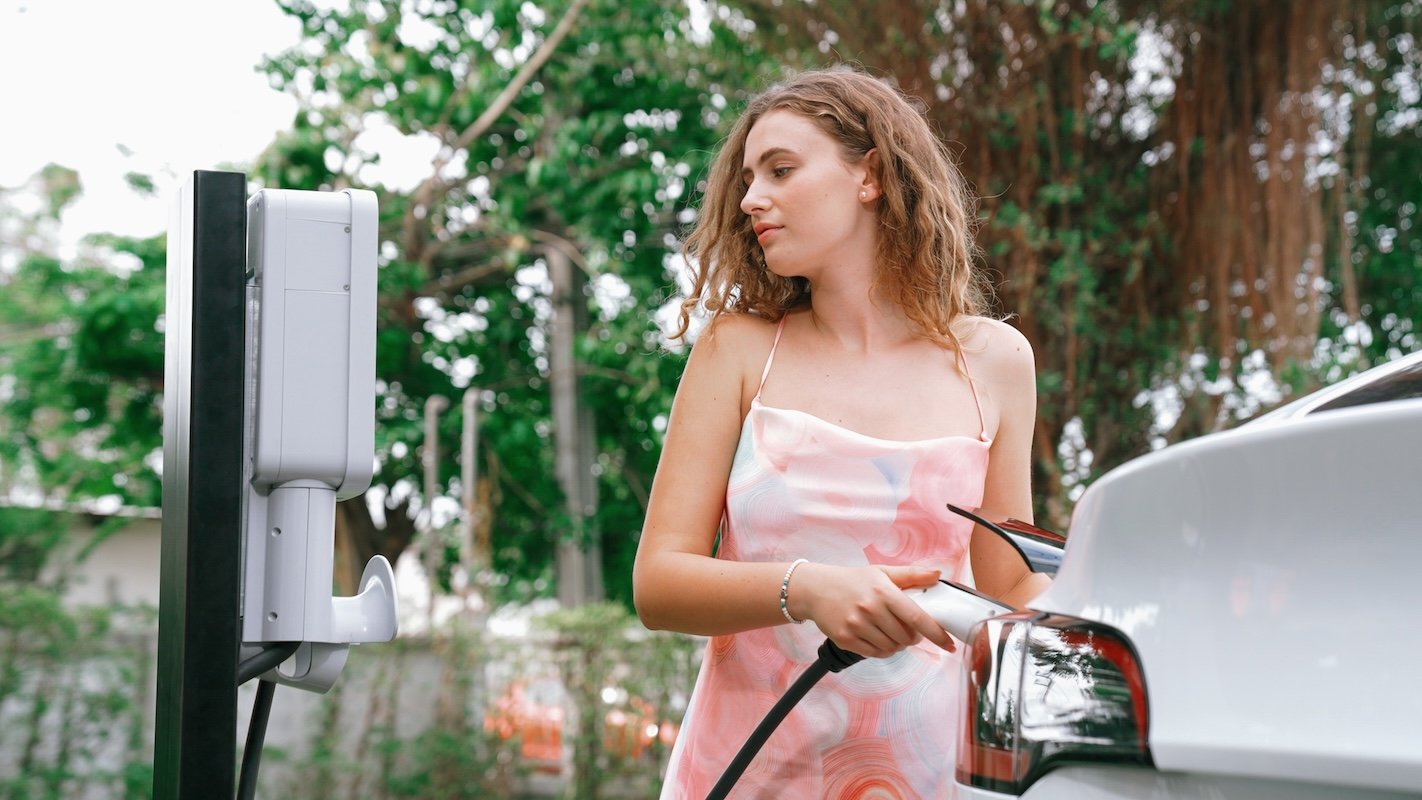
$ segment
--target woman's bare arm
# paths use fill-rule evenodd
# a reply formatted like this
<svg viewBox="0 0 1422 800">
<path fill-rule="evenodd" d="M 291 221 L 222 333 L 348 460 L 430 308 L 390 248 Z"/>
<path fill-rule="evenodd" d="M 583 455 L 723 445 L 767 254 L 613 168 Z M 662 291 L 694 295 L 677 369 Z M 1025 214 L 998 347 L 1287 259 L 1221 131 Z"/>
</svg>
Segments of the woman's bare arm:
<svg viewBox="0 0 1422 800">
<path fill-rule="evenodd" d="M 678 388 L 671 413 L 633 571 L 634 600 L 639 616 L 649 628 L 715 635 L 771 625 L 783 620 L 778 611 L 778 586 L 786 565 L 763 563 L 742 563 L 710 558 L 723 511 L 727 484 L 744 414 L 748 360 L 769 353 L 768 324 L 755 318 L 728 316 L 718 318 L 695 344 Z"/>
<path fill-rule="evenodd" d="M 1036 416 L 1036 390 L 1034 358 L 1030 344 L 1017 330 L 1002 322 L 986 322 L 982 328 L 987 337 L 986 358 L 978 358 L 976 374 L 998 412 L 998 427 L 992 445 L 982 508 L 1030 522 L 1033 515 L 1031 488 L 1031 448 Z M 1020 608 L 1047 587 L 1051 580 L 1044 575 L 1032 573 L 1013 548 L 994 534 L 979 527 L 974 530 L 970 548 L 975 582 L 979 590 Z"/>
</svg>

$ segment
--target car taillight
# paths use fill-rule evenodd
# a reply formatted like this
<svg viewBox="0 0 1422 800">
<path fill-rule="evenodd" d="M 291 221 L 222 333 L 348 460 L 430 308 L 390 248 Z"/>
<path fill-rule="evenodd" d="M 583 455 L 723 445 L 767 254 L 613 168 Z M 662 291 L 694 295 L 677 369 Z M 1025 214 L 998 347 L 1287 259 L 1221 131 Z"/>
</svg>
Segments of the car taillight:
<svg viewBox="0 0 1422 800">
<path fill-rule="evenodd" d="M 1064 762 L 1097 761 L 1151 765 L 1147 742 L 1148 706 L 1143 674 L 1137 656 L 1125 636 L 1109 626 L 1070 617 L 1024 612 L 989 619 L 973 627 L 965 654 L 963 724 L 957 750 L 957 778 L 960 783 L 1003 793 L 1021 793 L 1047 770 Z"/>
</svg>

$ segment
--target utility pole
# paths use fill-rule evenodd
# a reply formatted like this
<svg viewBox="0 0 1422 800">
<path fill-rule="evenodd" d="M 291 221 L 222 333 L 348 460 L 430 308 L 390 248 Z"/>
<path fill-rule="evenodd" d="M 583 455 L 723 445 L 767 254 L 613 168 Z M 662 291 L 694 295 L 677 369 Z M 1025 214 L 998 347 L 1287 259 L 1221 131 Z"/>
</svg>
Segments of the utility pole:
<svg viewBox="0 0 1422 800">
<path fill-rule="evenodd" d="M 424 503 L 424 545 L 425 567 L 428 583 L 428 633 L 432 636 L 434 632 L 435 614 L 435 603 L 438 585 L 438 569 L 443 556 L 441 543 L 435 529 L 433 517 L 433 502 L 436 492 L 438 460 L 438 417 L 449 405 L 448 399 L 441 395 L 433 395 L 427 398 L 424 408 L 424 439 L 422 453 Z"/>
<path fill-rule="evenodd" d="M 588 524 L 588 519 L 595 513 L 598 503 L 596 480 L 592 472 L 595 444 L 592 416 L 582 399 L 575 355 L 576 338 L 584 326 L 585 307 L 582 294 L 582 276 L 575 271 L 569 255 L 554 243 L 544 249 L 553 288 L 553 314 L 549 339 L 549 356 L 555 443 L 555 473 L 565 496 L 572 529 L 557 544 L 558 599 L 563 607 L 568 608 L 603 600 L 599 533 Z"/>
<path fill-rule="evenodd" d="M 481 603 L 481 617 L 486 617 L 489 610 L 489 599 L 483 577 L 491 565 L 491 548 L 485 531 L 482 505 L 479 498 L 477 461 L 478 439 L 478 410 L 479 388 L 470 386 L 465 392 L 462 399 L 461 482 L 465 527 L 460 548 L 464 551 L 461 563 L 467 572 L 465 586 L 461 589 L 465 594 L 473 588 Z"/>
</svg>

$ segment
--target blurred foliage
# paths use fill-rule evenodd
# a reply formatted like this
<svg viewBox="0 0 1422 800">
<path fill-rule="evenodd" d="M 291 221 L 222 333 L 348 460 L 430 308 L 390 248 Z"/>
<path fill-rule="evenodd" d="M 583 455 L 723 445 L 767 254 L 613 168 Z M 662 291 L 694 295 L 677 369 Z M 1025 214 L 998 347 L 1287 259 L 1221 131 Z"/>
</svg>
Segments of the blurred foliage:
<svg viewBox="0 0 1422 800">
<path fill-rule="evenodd" d="M 647 740 L 647 724 L 672 725 L 681 717 L 701 651 L 690 637 L 644 631 L 620 605 L 594 605 L 549 619 L 528 636 L 501 637 L 478 632 L 462 623 L 450 625 L 436 639 L 406 638 L 378 647 L 354 648 L 341 681 L 322 697 L 283 688 L 277 701 L 289 730 L 269 730 L 259 773 L 259 796 L 346 798 L 478 798 L 531 796 L 529 777 L 540 772 L 539 792 L 562 785 L 566 797 L 655 797 L 674 727 Z M 152 716 L 156 642 L 153 609 L 119 608 L 71 612 L 61 609 L 53 592 L 23 586 L 0 591 L 0 749 L 7 767 L 0 770 L 0 798 L 102 797 L 144 799 L 152 795 Z M 568 757 L 575 763 L 598 765 L 579 785 L 562 777 Z M 579 735 L 572 720 L 583 720 L 591 735 Z M 255 682 L 240 688 L 247 708 Z M 534 681 L 550 691 L 523 693 Z M 523 740 L 536 734 L 546 739 L 539 745 Z M 591 665 L 587 671 L 565 672 L 576 665 Z"/>
<path fill-rule="evenodd" d="M 585 402 L 596 434 L 597 511 L 587 528 L 600 538 L 610 596 L 630 605 L 630 566 L 661 441 L 653 422 L 666 414 L 684 357 L 664 351 L 654 315 L 676 291 L 669 264 L 687 202 L 719 136 L 719 111 L 743 84 L 764 69 L 737 34 L 720 26 L 695 29 L 681 0 L 597 1 L 586 4 L 504 2 L 418 6 L 390 2 L 326 9 L 299 2 L 284 5 L 302 23 L 308 41 L 267 61 L 268 74 L 302 102 L 292 129 L 271 146 L 254 172 L 264 185 L 314 189 L 363 184 L 380 192 L 383 224 L 378 372 L 385 385 L 379 409 L 378 482 L 394 496 L 416 493 L 424 403 L 429 396 L 480 389 L 479 472 L 489 483 L 482 519 L 489 526 L 496 595 L 506 598 L 548 593 L 556 544 L 575 529 L 554 475 L 548 345 L 551 285 L 546 272 L 546 248 L 559 247 L 574 257 L 587 321 L 576 345 Z M 386 126 L 431 143 L 435 162 L 412 189 L 378 183 L 380 155 L 362 134 Z M 486 128 L 475 127 L 564 17 L 573 15 L 570 32 Z M 392 553 L 379 542 L 398 541 L 411 512 L 408 506 L 386 513 L 384 526 L 357 523 L 376 543 L 358 554 Z M 457 490 L 457 447 L 441 447 L 440 489 Z M 452 410 L 440 419 L 441 443 L 459 442 L 460 414 Z"/>
<path fill-rule="evenodd" d="M 319 784 L 330 798 L 471 798 L 527 796 L 561 786 L 563 798 L 654 798 L 700 657 L 700 644 L 689 637 L 645 631 L 621 605 L 603 603 L 535 618 L 529 635 L 496 636 L 456 621 L 433 639 L 407 638 L 382 647 L 355 649 L 343 680 L 305 715 L 302 752 L 276 751 L 264 758 L 262 786 L 294 795 Z"/>
<path fill-rule="evenodd" d="M 1338 255 L 1330 260 L 1331 278 L 1347 270 L 1358 287 L 1350 299 L 1340 290 L 1344 282 L 1335 279 L 1335 300 L 1319 331 L 1326 344 L 1361 347 L 1364 363 L 1378 363 L 1417 349 L 1422 313 L 1422 232 L 1419 228 L 1421 196 L 1414 179 L 1422 168 L 1422 27 L 1422 4 L 1407 2 L 1371 7 L 1345 39 L 1347 60 L 1329 73 L 1332 84 L 1352 89 L 1339 92 L 1339 103 L 1348 105 L 1355 135 L 1345 156 L 1355 164 L 1351 176 L 1332 176 L 1330 213 L 1341 220 L 1333 245 Z M 1331 381 L 1343 375 L 1352 364 L 1330 364 L 1320 377 Z"/>
<path fill-rule="evenodd" d="M 573 758 L 570 794 L 574 797 L 598 798 L 609 767 L 602 749 L 603 725 L 601 696 L 604 687 L 615 685 L 612 674 L 626 645 L 626 632 L 632 627 L 633 619 L 623 606 L 616 604 L 590 604 L 581 607 L 559 610 L 539 620 L 540 627 L 555 634 L 555 659 L 563 685 L 579 713 L 572 720 Z"/>
<path fill-rule="evenodd" d="M 553 612 L 538 620 L 538 627 L 554 634 L 554 659 L 563 684 L 577 712 L 572 723 L 574 757 L 568 792 L 570 797 L 593 798 L 604 796 L 606 786 L 640 777 L 644 782 L 631 796 L 657 797 L 661 786 L 658 780 L 670 752 L 668 737 L 662 737 L 660 728 L 682 718 L 686 693 L 700 664 L 698 649 L 687 637 L 645 631 L 621 603 L 598 603 Z M 658 735 L 650 737 L 645 751 L 639 752 L 637 743 L 644 735 L 649 722 Z M 630 730 L 618 732 L 610 719 L 631 719 Z"/>
<path fill-rule="evenodd" d="M 0 349 L 0 488 L 36 487 L 55 500 L 108 497 L 124 504 L 157 507 L 161 499 L 161 481 L 154 467 L 161 448 L 163 341 L 160 319 L 165 299 L 165 248 L 162 236 L 143 239 L 95 233 L 84 238 L 76 258 L 61 261 L 48 234 L 66 204 L 78 195 L 77 174 L 51 165 L 40 174 L 46 204 L 28 214 L 0 200 L 0 220 L 5 234 L 0 245 Z"/>
<path fill-rule="evenodd" d="M 157 624 L 153 609 L 95 609 L 73 612 L 61 608 L 56 592 L 38 586 L 0 584 L 0 706 L 4 724 L 0 726 L 0 751 L 16 770 L 0 772 L 0 796 L 12 798 L 50 798 L 84 796 L 143 798 L 152 793 L 151 726 L 147 724 L 154 660 L 154 639 L 139 632 Z"/>
<path fill-rule="evenodd" d="M 68 534 L 67 518 L 45 510 L 20 508 L 0 508 L 0 585 L 22 585 L 38 588 L 42 570 Z"/>
<path fill-rule="evenodd" d="M 590 0 L 320 4 L 291 0 L 282 6 L 303 25 L 304 42 L 263 63 L 273 85 L 298 98 L 300 111 L 248 171 L 257 187 L 375 189 L 381 205 L 376 504 L 344 503 L 340 519 L 353 573 L 375 552 L 395 558 L 413 539 L 417 511 L 430 505 L 419 483 L 424 402 L 479 391 L 478 514 L 487 531 L 493 567 L 482 576 L 498 602 L 552 593 L 554 550 L 575 529 L 555 477 L 549 379 L 550 247 L 575 256 L 585 319 L 576 347 L 583 399 L 592 422 L 599 503 L 589 529 L 600 542 L 609 597 L 630 603 L 630 568 L 668 408 L 686 354 L 666 347 L 656 317 L 677 295 L 677 249 L 714 147 L 746 97 L 789 69 L 851 60 L 918 96 L 980 194 L 982 262 L 999 286 L 1001 305 L 1037 348 L 1041 410 L 1034 480 L 1043 524 L 1063 526 L 1076 493 L 1102 472 L 1155 447 L 1233 424 L 1271 403 L 1416 347 L 1422 292 L 1415 177 L 1421 167 L 1422 3 L 1306 1 L 1271 10 L 1251 3 L 1166 1 L 940 2 Z M 135 505 L 158 504 L 164 241 L 92 235 L 72 258 L 52 246 L 59 213 L 83 188 L 74 172 L 52 165 L 22 188 L 40 203 L 19 203 L 19 189 L 0 192 L 0 489 L 24 488 L 60 503 L 104 496 Z M 458 498 L 458 402 L 440 417 L 437 495 Z M 12 573 L 34 572 L 50 539 L 37 527 L 0 541 Z M 414 177 L 386 170 L 393 138 L 423 146 L 431 163 Z M 125 179 L 135 192 L 152 192 L 153 181 L 135 173 Z"/>
</svg>

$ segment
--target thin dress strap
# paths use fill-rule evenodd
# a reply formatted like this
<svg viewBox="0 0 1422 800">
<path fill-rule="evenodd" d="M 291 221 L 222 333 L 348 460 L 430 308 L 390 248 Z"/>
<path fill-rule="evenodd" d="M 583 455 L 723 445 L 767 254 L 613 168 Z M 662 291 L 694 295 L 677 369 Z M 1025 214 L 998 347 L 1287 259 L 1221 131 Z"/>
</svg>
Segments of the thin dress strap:
<svg viewBox="0 0 1422 800">
<path fill-rule="evenodd" d="M 987 432 L 985 418 L 979 395 L 976 388 L 976 382 L 973 378 L 969 369 L 967 359 L 960 347 L 956 352 L 959 360 L 970 385 L 978 412 L 981 432 L 980 439 L 985 442 L 990 442 L 991 440 Z"/>
<path fill-rule="evenodd" d="M 766 361 L 754 400 L 758 401 L 765 382 L 767 378 L 772 365 L 775 353 L 779 343 L 788 314 L 784 314 L 781 318 L 777 326 L 774 340 Z"/>
</svg>

